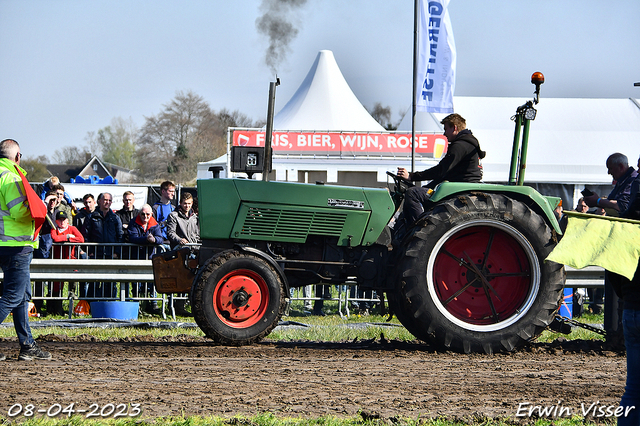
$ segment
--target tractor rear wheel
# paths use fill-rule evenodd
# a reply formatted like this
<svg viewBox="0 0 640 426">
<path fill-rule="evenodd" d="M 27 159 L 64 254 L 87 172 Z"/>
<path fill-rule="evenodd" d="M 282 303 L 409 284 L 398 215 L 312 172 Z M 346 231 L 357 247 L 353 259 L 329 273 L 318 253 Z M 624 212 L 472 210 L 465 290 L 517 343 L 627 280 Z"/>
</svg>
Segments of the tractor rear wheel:
<svg viewBox="0 0 640 426">
<path fill-rule="evenodd" d="M 541 333 L 553 319 L 560 303 L 565 276 L 563 266 L 544 260 L 556 244 L 555 235 L 542 216 L 521 202 L 501 194 L 474 194 L 460 194 L 442 202 L 418 221 L 418 227 L 403 244 L 404 252 L 399 264 L 398 303 L 405 313 L 400 319 L 417 338 L 434 341 L 447 348 L 466 353 L 483 351 L 487 353 L 514 349 Z"/>
<path fill-rule="evenodd" d="M 193 301 L 194 319 L 207 336 L 219 344 L 240 346 L 255 343 L 270 333 L 277 325 L 286 307 L 284 286 L 277 272 L 268 263 L 256 256 L 236 251 L 227 251 L 218 255 L 211 260 L 197 280 L 193 290 Z"/>
</svg>

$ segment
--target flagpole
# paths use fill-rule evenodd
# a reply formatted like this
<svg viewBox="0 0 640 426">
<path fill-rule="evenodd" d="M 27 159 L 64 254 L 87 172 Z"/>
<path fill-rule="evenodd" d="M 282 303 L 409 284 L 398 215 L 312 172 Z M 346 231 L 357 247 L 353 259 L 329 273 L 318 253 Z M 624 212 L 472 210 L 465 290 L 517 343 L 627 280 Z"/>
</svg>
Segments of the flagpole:
<svg viewBox="0 0 640 426">
<path fill-rule="evenodd" d="M 418 27 L 419 5 L 419 0 L 414 0 L 414 28 L 413 51 L 413 86 L 411 132 L 411 172 L 415 172 L 415 122 L 417 106 L 416 102 L 417 92 L 417 83 L 418 77 L 417 73 L 418 55 Z"/>
</svg>

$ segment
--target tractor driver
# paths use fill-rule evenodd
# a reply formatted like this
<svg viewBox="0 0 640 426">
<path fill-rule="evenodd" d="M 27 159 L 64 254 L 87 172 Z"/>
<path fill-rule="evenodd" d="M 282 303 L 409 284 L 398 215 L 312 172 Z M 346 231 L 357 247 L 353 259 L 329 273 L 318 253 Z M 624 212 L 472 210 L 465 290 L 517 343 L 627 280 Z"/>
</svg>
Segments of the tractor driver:
<svg viewBox="0 0 640 426">
<path fill-rule="evenodd" d="M 412 187 L 407 190 L 405 195 L 403 211 L 407 224 L 413 224 L 418 217 L 424 212 L 424 205 L 429 198 L 428 191 L 444 181 L 459 182 L 480 182 L 482 178 L 482 167 L 479 161 L 487 155 L 480 147 L 479 143 L 470 130 L 466 129 L 466 121 L 461 115 L 453 113 L 445 117 L 441 122 L 444 127 L 444 135 L 449 143 L 446 155 L 437 165 L 421 172 L 410 173 L 404 168 L 399 167 L 397 173 L 401 177 L 413 181 L 422 181 L 431 180 L 429 184 L 424 187 Z"/>
</svg>

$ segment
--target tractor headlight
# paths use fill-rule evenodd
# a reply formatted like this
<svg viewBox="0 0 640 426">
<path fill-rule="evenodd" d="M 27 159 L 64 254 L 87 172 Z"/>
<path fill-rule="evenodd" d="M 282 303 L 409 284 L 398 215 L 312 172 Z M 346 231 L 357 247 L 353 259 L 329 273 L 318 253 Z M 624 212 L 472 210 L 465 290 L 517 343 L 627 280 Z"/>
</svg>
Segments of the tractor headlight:
<svg viewBox="0 0 640 426">
<path fill-rule="evenodd" d="M 536 115 L 537 111 L 535 108 L 530 107 L 524 110 L 524 118 L 528 120 L 535 120 Z"/>
</svg>

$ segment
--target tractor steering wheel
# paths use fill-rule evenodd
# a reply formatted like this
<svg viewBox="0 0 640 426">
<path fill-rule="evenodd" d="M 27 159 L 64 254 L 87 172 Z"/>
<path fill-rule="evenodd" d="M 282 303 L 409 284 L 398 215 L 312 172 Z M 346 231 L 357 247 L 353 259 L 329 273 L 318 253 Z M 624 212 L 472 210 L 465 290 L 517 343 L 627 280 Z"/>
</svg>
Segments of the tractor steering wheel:
<svg viewBox="0 0 640 426">
<path fill-rule="evenodd" d="M 387 171 L 386 174 L 389 176 L 393 178 L 394 182 L 395 182 L 396 192 L 403 194 L 405 193 L 408 188 L 415 186 L 413 182 L 398 175 Z"/>
</svg>

